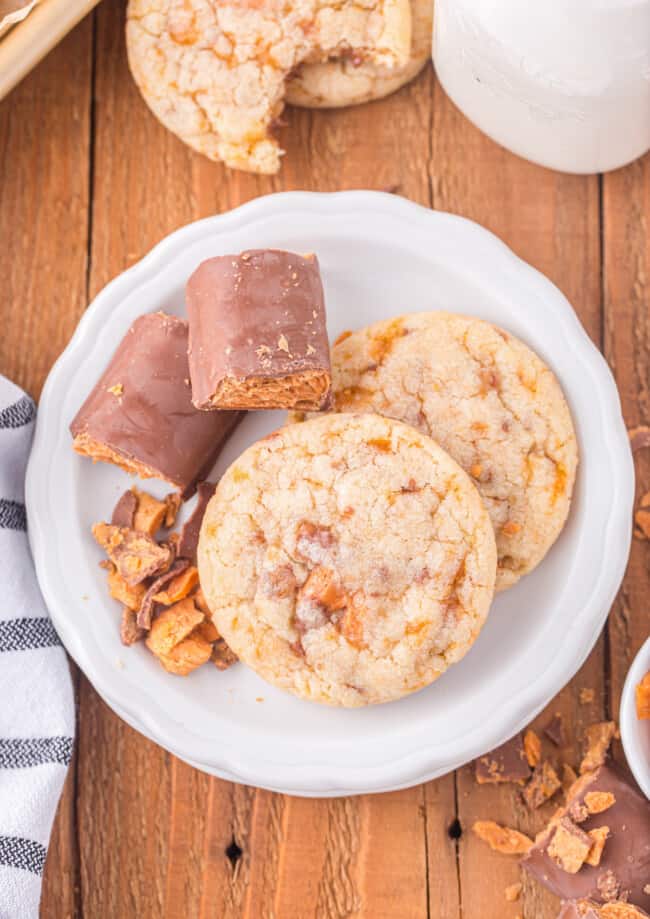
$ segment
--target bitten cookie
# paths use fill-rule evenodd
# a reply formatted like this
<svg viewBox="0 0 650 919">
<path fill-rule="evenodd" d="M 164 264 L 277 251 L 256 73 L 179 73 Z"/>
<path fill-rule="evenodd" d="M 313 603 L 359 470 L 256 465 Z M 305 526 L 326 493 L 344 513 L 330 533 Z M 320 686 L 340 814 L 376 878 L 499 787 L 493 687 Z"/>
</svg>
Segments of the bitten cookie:
<svg viewBox="0 0 650 919">
<path fill-rule="evenodd" d="M 285 82 L 289 74 L 304 61 L 318 62 L 353 54 L 389 70 L 407 65 L 409 55 L 411 31 L 409 0 L 368 0 L 362 4 L 349 0 L 266 0 L 262 3 L 239 0 L 130 0 L 127 12 L 127 46 L 130 68 L 145 100 L 160 121 L 194 149 L 233 168 L 270 174 L 279 170 L 281 150 L 271 131 L 284 107 Z"/>
<path fill-rule="evenodd" d="M 329 415 L 282 429 L 246 450 L 223 476 L 203 518 L 198 554 L 201 585 L 219 630 L 235 653 L 268 681 L 303 698 L 335 705 L 357 706 L 394 700 L 429 684 L 468 651 L 484 623 L 493 593 L 496 564 L 494 534 L 480 496 L 465 473 L 429 438 L 403 424 L 374 415 Z"/>
<path fill-rule="evenodd" d="M 340 59 L 318 63 L 304 64 L 289 76 L 286 87 L 286 101 L 292 105 L 310 108 L 336 108 L 359 104 L 380 99 L 396 91 L 416 77 L 431 57 L 433 14 L 433 0 L 410 0 L 412 25 L 411 50 L 408 62 L 402 67 L 390 71 L 377 65 L 366 62 L 361 55 L 348 55 Z"/>
<path fill-rule="evenodd" d="M 437 312 L 406 315 L 341 335 L 332 349 L 332 393 L 335 412 L 374 412 L 404 421 L 434 438 L 471 476 L 483 497 L 495 529 L 498 554 L 497 591 L 511 586 L 540 562 L 562 530 L 568 514 L 578 459 L 576 438 L 569 410 L 556 377 L 533 351 L 513 336 L 482 320 Z"/>
</svg>

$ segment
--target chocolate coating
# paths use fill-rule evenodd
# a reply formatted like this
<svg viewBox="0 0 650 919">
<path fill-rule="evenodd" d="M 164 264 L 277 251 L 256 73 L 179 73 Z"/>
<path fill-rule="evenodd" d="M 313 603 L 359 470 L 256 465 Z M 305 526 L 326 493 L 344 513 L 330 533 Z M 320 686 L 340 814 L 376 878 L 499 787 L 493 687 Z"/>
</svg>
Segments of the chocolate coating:
<svg viewBox="0 0 650 919">
<path fill-rule="evenodd" d="M 317 258 L 276 250 L 251 250 L 238 255 L 218 256 L 202 263 L 189 279 L 185 290 L 190 328 L 189 362 L 194 406 L 204 409 L 221 406 L 251 408 L 324 408 L 329 398 L 330 356 L 326 327 L 324 295 Z"/>
<path fill-rule="evenodd" d="M 115 463 L 144 477 L 159 477 L 177 486 L 186 497 L 193 493 L 196 481 L 208 473 L 229 434 L 242 416 L 237 412 L 199 412 L 192 406 L 187 355 L 188 326 L 185 320 L 159 312 L 141 316 L 130 327 L 100 378 L 70 425 L 76 450 L 94 458 Z"/>
<path fill-rule="evenodd" d="M 138 500 L 134 492 L 129 489 L 123 493 L 114 508 L 111 519 L 111 524 L 118 527 L 133 528 L 136 513 L 138 505 Z"/>
<path fill-rule="evenodd" d="M 522 866 L 555 894 L 567 900 L 591 899 L 600 903 L 607 899 L 624 899 L 646 910 L 650 909 L 650 893 L 644 890 L 650 880 L 650 804 L 613 767 L 603 766 L 593 772 L 585 775 L 574 786 L 567 800 L 566 809 L 571 810 L 576 804 L 583 805 L 586 793 L 596 791 L 611 792 L 616 799 L 614 804 L 603 812 L 591 815 L 580 823 L 580 828 L 586 832 L 597 827 L 608 826 L 610 831 L 598 866 L 583 865 L 576 874 L 569 874 L 551 859 L 547 851 L 553 832 L 553 827 L 549 828 L 521 860 Z M 602 894 L 607 888 L 607 879 L 612 877 L 619 889 L 613 897 L 606 897 Z"/>
<path fill-rule="evenodd" d="M 530 777 L 531 771 L 526 758 L 522 734 L 518 733 L 506 743 L 475 760 L 475 772 L 476 780 L 479 784 L 509 782 L 522 783 Z"/>
<path fill-rule="evenodd" d="M 200 530 L 206 508 L 213 495 L 216 488 L 216 483 L 206 481 L 198 483 L 197 490 L 197 502 L 193 512 L 181 529 L 177 550 L 179 556 L 196 561 Z"/>
</svg>

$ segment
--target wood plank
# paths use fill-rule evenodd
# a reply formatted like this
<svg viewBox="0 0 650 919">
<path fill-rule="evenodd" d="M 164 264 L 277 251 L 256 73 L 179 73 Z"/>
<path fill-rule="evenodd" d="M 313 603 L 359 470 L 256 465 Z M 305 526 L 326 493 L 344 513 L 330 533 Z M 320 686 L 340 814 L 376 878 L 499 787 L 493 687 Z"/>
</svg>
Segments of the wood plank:
<svg viewBox="0 0 650 919">
<path fill-rule="evenodd" d="M 430 174 L 434 206 L 472 218 L 497 234 L 518 254 L 550 277 L 570 299 L 592 339 L 599 344 L 601 336 L 600 260 L 599 247 L 599 194 L 597 177 L 564 176 L 535 166 L 511 155 L 471 126 L 436 84 L 433 108 L 433 142 Z M 530 833 L 537 830 L 552 809 L 551 804 L 540 814 L 530 815 L 522 804 L 518 791 L 511 786 L 476 786 L 471 765 L 457 773 L 458 814 L 463 832 L 458 845 L 463 915 L 492 919 L 507 919 L 522 914 L 540 919 L 555 919 L 558 902 L 534 883 L 526 881 L 522 901 L 507 904 L 502 890 L 519 879 L 517 861 L 492 852 L 470 832 L 475 819 L 493 819 Z M 579 686 L 600 687 L 604 671 L 603 644 L 601 640 L 578 676 L 550 705 L 535 723 L 543 727 L 554 711 L 562 711 L 576 757 L 577 737 L 585 720 L 593 720 L 605 712 L 602 696 L 587 712 L 579 703 Z"/>
<path fill-rule="evenodd" d="M 456 796 L 456 773 L 451 773 L 439 779 L 422 786 L 424 794 L 424 814 L 426 823 L 427 855 L 428 917 L 443 919 L 461 917 L 461 889 L 459 867 L 459 844 L 456 836 L 455 825 L 458 818 L 458 810 Z"/>
<path fill-rule="evenodd" d="M 3 298 L 11 317 L 0 340 L 0 370 L 37 398 L 51 365 L 67 343 L 85 306 L 87 245 L 90 82 L 91 58 L 91 22 L 83 22 L 43 63 L 0 104 L 0 225 Z"/>
<path fill-rule="evenodd" d="M 86 304 L 87 237 L 89 197 L 90 95 L 92 23 L 88 21 L 76 28 L 52 54 L 0 104 L 0 270 L 3 280 L 4 325 L 0 345 L 0 371 L 38 398 L 47 372 L 68 340 Z M 75 820 L 76 755 L 67 777 L 52 834 L 43 882 L 42 911 L 45 916 L 70 917 L 79 915 L 79 860 Z"/>
<path fill-rule="evenodd" d="M 611 173 L 603 177 L 605 354 L 615 375 L 621 397 L 624 416 L 628 427 L 650 423 L 650 229 L 647 222 L 650 211 L 650 154 L 626 168 Z M 626 577 L 608 622 L 608 710 L 617 718 L 623 684 L 633 657 L 650 632 L 650 610 L 647 599 L 650 588 L 650 543 L 634 539 Z M 637 499 L 650 490 L 650 450 L 636 453 Z M 623 760 L 621 747 L 617 744 L 617 756 Z"/>
</svg>

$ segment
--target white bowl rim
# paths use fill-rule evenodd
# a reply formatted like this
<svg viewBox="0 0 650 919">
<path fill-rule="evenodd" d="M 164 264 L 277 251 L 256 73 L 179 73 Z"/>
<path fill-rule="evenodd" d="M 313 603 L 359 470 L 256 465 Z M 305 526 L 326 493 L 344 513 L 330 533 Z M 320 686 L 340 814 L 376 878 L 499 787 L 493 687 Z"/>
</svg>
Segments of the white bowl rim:
<svg viewBox="0 0 650 919">
<path fill-rule="evenodd" d="M 650 635 L 637 653 L 628 671 L 621 696 L 619 719 L 622 743 L 628 764 L 639 786 L 648 799 L 650 799 L 650 763 L 641 748 L 639 737 L 640 723 L 636 714 L 636 708 L 635 689 L 645 673 L 650 669 Z"/>
<path fill-rule="evenodd" d="M 303 796 L 330 796 L 384 791 L 409 786 L 441 776 L 499 744 L 524 727 L 577 672 L 597 640 L 621 582 L 629 555 L 634 488 L 634 468 L 616 386 L 605 360 L 586 333 L 567 299 L 546 277 L 515 255 L 498 237 L 467 218 L 433 210 L 388 193 L 361 190 L 330 193 L 284 192 L 257 198 L 230 211 L 188 224 L 163 239 L 142 259 L 110 282 L 94 299 L 80 321 L 70 343 L 52 368 L 43 390 L 26 481 L 26 499 L 30 542 L 41 589 L 63 644 L 103 699 L 130 725 L 178 757 L 216 776 L 269 789 Z M 433 220 L 445 226 L 445 231 L 486 254 L 542 300 L 565 336 L 571 339 L 576 361 L 593 381 L 602 427 L 608 436 L 601 445 L 609 460 L 613 477 L 611 511 L 604 537 L 606 563 L 597 571 L 580 613 L 576 614 L 568 628 L 565 643 L 558 648 L 552 664 L 510 703 L 498 726 L 491 720 L 454 743 L 448 743 L 443 754 L 434 741 L 406 754 L 400 752 L 376 766 L 336 765 L 314 762 L 288 763 L 269 758 L 252 763 L 225 742 L 211 761 L 192 755 L 192 733 L 155 707 L 145 711 L 126 698 L 101 661 L 92 660 L 78 635 L 57 608 L 56 570 L 47 560 L 52 547 L 37 510 L 44 503 L 43 482 L 38 470 L 46 464 L 49 428 L 57 423 L 49 410 L 65 382 L 66 368 L 75 361 L 98 326 L 108 305 L 135 287 L 144 285 L 155 276 L 158 263 L 179 248 L 207 234 L 227 233 L 231 226 L 263 220 L 278 213 L 302 212 L 343 215 L 362 210 L 378 220 L 388 218 L 405 221 L 425 233 Z M 576 634 L 576 622 L 589 618 L 589 629 Z M 472 275 L 472 264 L 468 261 L 465 271 Z"/>
</svg>

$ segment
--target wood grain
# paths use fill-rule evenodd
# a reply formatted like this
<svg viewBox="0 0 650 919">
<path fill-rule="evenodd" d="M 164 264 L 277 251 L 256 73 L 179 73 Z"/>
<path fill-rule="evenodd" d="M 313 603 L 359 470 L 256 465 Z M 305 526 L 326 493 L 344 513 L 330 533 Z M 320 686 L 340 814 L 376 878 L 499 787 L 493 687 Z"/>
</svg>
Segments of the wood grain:
<svg viewBox="0 0 650 919">
<path fill-rule="evenodd" d="M 0 225 L 6 335 L 0 340 L 0 369 L 38 395 L 47 371 L 67 341 L 89 298 L 175 228 L 268 192 L 301 188 L 326 191 L 357 187 L 391 190 L 424 204 L 477 219 L 558 284 L 576 308 L 592 340 L 603 349 L 617 377 L 628 424 L 650 423 L 650 354 L 649 275 L 650 157 L 604 178 L 563 176 L 528 164 L 504 151 L 473 128 L 446 98 L 429 67 L 413 84 L 383 102 L 337 112 L 288 111 L 282 140 L 288 152 L 279 177 L 258 177 L 231 172 L 192 153 L 156 122 L 140 98 L 128 72 L 123 38 L 124 2 L 101 5 L 0 107 Z M 502 890 L 520 876 L 515 861 L 491 852 L 470 833 L 473 820 L 488 817 L 533 833 L 551 808 L 531 817 L 513 788 L 477 788 L 470 766 L 427 785 L 385 795 L 323 800 L 293 798 L 222 782 L 192 769 L 135 733 L 108 710 L 84 678 L 80 677 L 78 751 L 59 810 L 45 873 L 43 917 L 181 917 L 191 919 L 476 919 L 554 919 L 558 902 L 526 877 L 521 901 L 506 904 Z M 563 713 L 568 737 L 563 751 L 546 744 L 547 754 L 577 762 L 583 726 L 607 714 L 616 714 L 621 685 L 631 656 L 648 632 L 648 543 L 635 542 L 628 574 L 606 632 L 577 676 L 534 722 L 539 733 L 556 710 Z M 640 492 L 650 489 L 650 455 L 636 457 Z M 580 688 L 595 689 L 594 702 L 581 704 Z"/>
<path fill-rule="evenodd" d="M 37 398 L 49 369 L 67 343 L 88 301 L 86 295 L 89 208 L 90 110 L 92 51 L 92 20 L 82 23 L 0 106 L 0 269 L 2 280 L 0 371 Z M 76 754 L 65 784 L 52 837 L 43 885 L 42 909 L 45 916 L 70 917 L 78 915 L 80 898 L 78 842 L 76 828 Z"/>
</svg>

